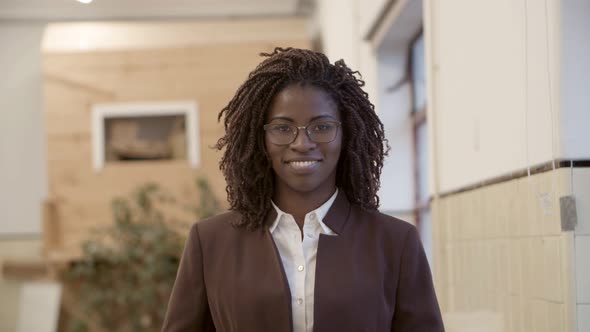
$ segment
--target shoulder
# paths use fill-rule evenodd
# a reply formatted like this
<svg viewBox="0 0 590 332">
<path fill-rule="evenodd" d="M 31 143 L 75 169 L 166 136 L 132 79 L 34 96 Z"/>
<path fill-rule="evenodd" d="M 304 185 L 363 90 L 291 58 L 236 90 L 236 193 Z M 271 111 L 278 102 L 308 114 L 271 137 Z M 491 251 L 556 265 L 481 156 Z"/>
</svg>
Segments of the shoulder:
<svg viewBox="0 0 590 332">
<path fill-rule="evenodd" d="M 232 210 L 227 212 L 221 213 L 199 221 L 195 222 L 192 226 L 193 229 L 198 229 L 199 233 L 226 229 L 231 228 L 233 224 L 241 219 L 241 214 Z"/>
<path fill-rule="evenodd" d="M 228 255 L 237 255 L 244 252 L 253 244 L 260 243 L 268 233 L 262 230 L 249 230 L 243 226 L 236 226 L 240 221 L 242 217 L 239 212 L 229 211 L 197 222 L 193 224 L 190 232 L 190 238 L 199 243 L 202 252 L 205 259 L 223 259 L 228 257 Z"/>
<path fill-rule="evenodd" d="M 368 238 L 375 242 L 381 244 L 390 250 L 397 252 L 404 247 L 410 242 L 416 241 L 419 237 L 416 227 L 410 223 L 395 217 L 388 215 L 377 210 L 362 210 L 359 206 L 353 205 L 351 210 L 350 219 L 348 224 L 350 228 L 351 234 L 355 234 L 354 236 L 362 238 Z"/>
<path fill-rule="evenodd" d="M 359 207 L 361 206 L 353 205 L 352 208 L 352 212 L 351 216 L 355 219 L 354 222 L 358 224 L 364 225 L 367 227 L 375 227 L 382 231 L 400 234 L 407 234 L 407 232 L 415 231 L 415 226 L 410 223 L 390 215 L 381 212 L 377 210 L 364 210 Z"/>
<path fill-rule="evenodd" d="M 191 232 L 191 236 L 197 235 L 199 240 L 203 245 L 220 246 L 229 245 L 234 246 L 239 244 L 237 243 L 253 237 L 259 237 L 265 232 L 262 230 L 249 230 L 244 226 L 239 226 L 242 216 L 239 212 L 229 211 L 196 222 L 192 225 Z"/>
</svg>

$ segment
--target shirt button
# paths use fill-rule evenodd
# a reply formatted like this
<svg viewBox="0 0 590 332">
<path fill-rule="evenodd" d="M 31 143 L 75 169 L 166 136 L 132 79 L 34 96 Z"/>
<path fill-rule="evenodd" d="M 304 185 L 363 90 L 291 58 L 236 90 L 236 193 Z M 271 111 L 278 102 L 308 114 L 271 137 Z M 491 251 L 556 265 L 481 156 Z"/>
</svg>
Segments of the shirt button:
<svg viewBox="0 0 590 332">
<path fill-rule="evenodd" d="M 297 304 L 300 305 L 302 305 L 303 301 L 303 299 L 302 298 L 298 298 L 297 300 Z"/>
<path fill-rule="evenodd" d="M 301 272 L 302 270 L 303 272 L 304 268 L 302 265 L 299 265 L 297 269 L 297 270 Z"/>
</svg>

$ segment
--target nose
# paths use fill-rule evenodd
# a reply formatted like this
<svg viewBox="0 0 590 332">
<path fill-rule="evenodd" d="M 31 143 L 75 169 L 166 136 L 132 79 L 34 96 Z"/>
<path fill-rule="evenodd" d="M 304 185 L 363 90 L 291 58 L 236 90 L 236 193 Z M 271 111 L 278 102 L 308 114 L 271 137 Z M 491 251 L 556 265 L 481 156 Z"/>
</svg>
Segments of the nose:
<svg viewBox="0 0 590 332">
<path fill-rule="evenodd" d="M 290 145 L 291 149 L 292 149 L 303 152 L 311 150 L 315 148 L 316 147 L 316 143 L 311 140 L 308 135 L 306 130 L 303 128 L 298 128 L 298 133 L 295 139 Z"/>
</svg>

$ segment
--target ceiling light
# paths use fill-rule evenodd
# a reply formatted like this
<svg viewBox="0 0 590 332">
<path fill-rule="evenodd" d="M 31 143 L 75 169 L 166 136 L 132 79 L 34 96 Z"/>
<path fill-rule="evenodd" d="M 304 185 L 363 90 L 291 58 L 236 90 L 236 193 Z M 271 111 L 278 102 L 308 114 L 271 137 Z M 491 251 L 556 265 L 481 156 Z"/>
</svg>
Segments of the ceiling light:
<svg viewBox="0 0 590 332">
<path fill-rule="evenodd" d="M 84 4 L 88 4 L 92 2 L 94 0 L 76 0 L 79 2 Z"/>
</svg>

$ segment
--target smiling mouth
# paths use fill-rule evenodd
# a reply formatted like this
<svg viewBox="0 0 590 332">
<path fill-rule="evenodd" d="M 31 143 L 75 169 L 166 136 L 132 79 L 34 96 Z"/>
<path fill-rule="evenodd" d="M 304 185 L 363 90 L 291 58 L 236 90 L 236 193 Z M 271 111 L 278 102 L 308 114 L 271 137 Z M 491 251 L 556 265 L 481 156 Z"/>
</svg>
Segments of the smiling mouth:
<svg viewBox="0 0 590 332">
<path fill-rule="evenodd" d="M 314 160 L 312 161 L 293 161 L 287 162 L 288 165 L 295 170 L 300 171 L 309 170 L 315 167 L 321 161 Z"/>
</svg>

